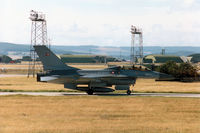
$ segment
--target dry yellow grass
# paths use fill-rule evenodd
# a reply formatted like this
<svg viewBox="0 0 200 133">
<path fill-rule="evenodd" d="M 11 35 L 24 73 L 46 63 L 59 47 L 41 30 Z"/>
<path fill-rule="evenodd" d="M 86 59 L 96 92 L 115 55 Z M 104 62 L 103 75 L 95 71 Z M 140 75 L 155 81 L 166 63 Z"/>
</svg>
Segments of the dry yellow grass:
<svg viewBox="0 0 200 133">
<path fill-rule="evenodd" d="M 93 69 L 104 68 L 108 66 L 104 64 L 85 64 L 81 63 L 83 64 L 79 63 L 75 63 L 77 64 L 67 64 L 70 66 L 79 68 L 88 69 L 86 68 L 90 69 L 89 68 Z M 1 64 L 0 62 L 0 68 L 14 69 L 18 69 L 16 68 L 20 69 L 24 68 L 22 69 L 28 69 L 29 65 L 30 64 Z M 39 66 L 42 67 L 42 65 Z"/>
<path fill-rule="evenodd" d="M 200 93 L 200 82 L 194 82 L 188 83 L 182 82 L 166 81 L 156 81 L 153 79 L 137 79 L 134 89 L 135 91 L 144 92 L 185 92 Z"/>
<path fill-rule="evenodd" d="M 103 64 L 101 65 L 68 65 L 74 67 L 81 69 L 103 69 L 108 67 L 109 66 Z"/>
<path fill-rule="evenodd" d="M 122 97 L 90 96 L 75 96 L 53 97 L 44 97 L 22 96 L 4 96 L 0 98 L 0 132 L 3 133 L 80 133 L 94 133 L 98 132 L 107 133 L 175 133 L 200 133 L 200 99 L 190 98 L 163 98 L 155 97 L 157 98 L 143 97 Z"/>
<path fill-rule="evenodd" d="M 194 93 L 200 93 L 200 82 L 187 83 L 179 82 L 172 82 L 160 81 L 156 81 L 153 79 L 138 79 L 134 87 L 134 91 L 139 92 L 180 92 L 187 93 L 185 92 Z M 37 82 L 35 78 L 28 78 L 25 76 L 23 77 L 4 77 L 0 78 L 0 89 L 3 90 L 14 90 L 33 91 L 69 91 L 69 89 L 65 89 L 63 85 L 61 84 L 55 84 L 47 83 Z"/>
<path fill-rule="evenodd" d="M 28 78 L 25 76 L 21 77 L 4 77 L 0 78 L 0 89 L 3 90 L 16 90 L 33 91 L 39 91 L 44 90 L 48 91 L 55 90 L 66 90 L 62 84 L 56 84 L 46 83 L 38 82 L 37 83 L 36 78 L 31 78 L 33 77 Z"/>
<path fill-rule="evenodd" d="M 29 68 L 28 64 L 0 64 L 0 68 L 1 68 L 5 69 L 3 70 L 4 71 L 0 70 L 0 74 L 27 74 L 28 72 L 28 66 Z M 70 64 L 69 66 L 75 67 L 81 69 L 103 69 L 108 67 L 107 65 L 103 64 L 84 64 L 86 65 L 82 64 Z M 36 66 L 37 71 L 39 72 L 42 68 L 42 66 Z"/>
</svg>

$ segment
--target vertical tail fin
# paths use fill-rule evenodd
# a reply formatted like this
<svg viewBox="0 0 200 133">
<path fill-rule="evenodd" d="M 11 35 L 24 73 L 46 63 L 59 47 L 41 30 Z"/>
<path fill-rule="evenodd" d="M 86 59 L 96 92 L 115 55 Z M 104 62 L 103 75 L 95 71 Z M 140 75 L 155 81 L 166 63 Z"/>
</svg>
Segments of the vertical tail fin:
<svg viewBox="0 0 200 133">
<path fill-rule="evenodd" d="M 36 45 L 38 46 L 34 46 L 34 48 L 40 59 L 43 65 L 44 70 L 61 70 L 76 69 L 76 68 L 71 67 L 63 63 L 51 50 L 44 45 Z"/>
</svg>

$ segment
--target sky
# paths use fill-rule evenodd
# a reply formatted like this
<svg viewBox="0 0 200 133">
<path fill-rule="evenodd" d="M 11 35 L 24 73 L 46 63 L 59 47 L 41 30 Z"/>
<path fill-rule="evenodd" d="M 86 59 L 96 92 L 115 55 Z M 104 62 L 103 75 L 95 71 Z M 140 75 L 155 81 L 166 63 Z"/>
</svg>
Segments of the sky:
<svg viewBox="0 0 200 133">
<path fill-rule="evenodd" d="M 26 44 L 30 44 L 31 32 L 31 22 L 29 19 L 30 10 L 40 11 L 46 14 L 48 37 L 51 41 L 52 45 L 87 45 L 110 46 L 131 46 L 131 38 L 130 29 L 132 25 L 142 28 L 144 46 L 200 46 L 200 0 L 0 0 L 1 5 L 0 12 L 0 42 L 6 42 Z"/>
</svg>

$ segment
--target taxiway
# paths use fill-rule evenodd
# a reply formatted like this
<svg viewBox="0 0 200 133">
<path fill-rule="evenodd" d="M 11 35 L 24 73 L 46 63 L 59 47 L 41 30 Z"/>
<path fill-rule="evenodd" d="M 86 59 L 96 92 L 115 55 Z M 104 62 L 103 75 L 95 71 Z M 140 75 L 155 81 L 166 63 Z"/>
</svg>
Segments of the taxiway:
<svg viewBox="0 0 200 133">
<path fill-rule="evenodd" d="M 200 98 L 200 94 L 183 93 L 133 93 L 130 95 L 128 95 L 124 93 L 117 94 L 113 93 L 96 93 L 93 95 L 106 96 L 127 96 L 138 97 L 136 96 L 143 97 L 185 97 L 196 98 Z M 82 95 L 87 95 L 87 94 L 83 92 L 84 93 L 70 92 L 0 92 L 0 96 L 17 95 L 22 95 L 39 96 L 70 96 L 75 95 L 73 96 Z"/>
</svg>

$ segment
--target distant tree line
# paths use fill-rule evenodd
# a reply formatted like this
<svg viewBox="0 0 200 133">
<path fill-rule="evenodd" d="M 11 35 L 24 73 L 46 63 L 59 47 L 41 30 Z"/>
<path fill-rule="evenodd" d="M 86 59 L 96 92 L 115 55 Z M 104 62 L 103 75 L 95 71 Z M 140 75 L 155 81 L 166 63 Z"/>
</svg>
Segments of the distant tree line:
<svg viewBox="0 0 200 133">
<path fill-rule="evenodd" d="M 177 63 L 173 61 L 169 61 L 156 68 L 156 71 L 163 73 L 165 73 L 173 76 L 177 80 L 183 81 L 196 80 L 198 79 L 199 81 L 199 74 L 197 73 L 197 69 L 189 63 L 185 63 L 177 64 Z"/>
</svg>

